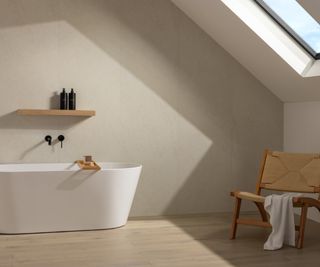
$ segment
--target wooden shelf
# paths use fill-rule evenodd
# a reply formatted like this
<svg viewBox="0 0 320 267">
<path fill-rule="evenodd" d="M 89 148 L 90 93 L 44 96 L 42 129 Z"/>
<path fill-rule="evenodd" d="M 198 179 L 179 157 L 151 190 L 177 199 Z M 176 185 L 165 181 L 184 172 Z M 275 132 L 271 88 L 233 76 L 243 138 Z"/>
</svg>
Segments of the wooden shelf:
<svg viewBox="0 0 320 267">
<path fill-rule="evenodd" d="M 95 116 L 96 112 L 93 110 L 58 110 L 54 109 L 50 110 L 36 109 L 19 109 L 16 111 L 18 115 L 37 116 L 77 116 L 88 117 Z"/>
</svg>

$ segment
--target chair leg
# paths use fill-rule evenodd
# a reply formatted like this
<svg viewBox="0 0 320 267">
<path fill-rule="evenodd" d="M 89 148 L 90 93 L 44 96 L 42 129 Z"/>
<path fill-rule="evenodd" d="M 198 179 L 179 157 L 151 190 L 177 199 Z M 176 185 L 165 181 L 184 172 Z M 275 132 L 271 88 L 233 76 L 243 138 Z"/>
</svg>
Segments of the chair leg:
<svg viewBox="0 0 320 267">
<path fill-rule="evenodd" d="M 232 222 L 231 231 L 230 239 L 235 239 L 237 230 L 237 219 L 239 218 L 241 203 L 241 199 L 236 197 L 235 205 L 234 210 Z"/>
<path fill-rule="evenodd" d="M 258 209 L 262 219 L 263 220 L 261 221 L 268 222 L 268 217 L 266 212 L 262 203 L 256 202 L 254 202 L 256 205 Z"/>
<path fill-rule="evenodd" d="M 307 217 L 308 205 L 303 205 L 301 209 L 300 225 L 299 229 L 297 242 L 296 245 L 297 248 L 300 249 L 303 247 L 304 237 L 305 228 L 306 224 Z"/>
</svg>

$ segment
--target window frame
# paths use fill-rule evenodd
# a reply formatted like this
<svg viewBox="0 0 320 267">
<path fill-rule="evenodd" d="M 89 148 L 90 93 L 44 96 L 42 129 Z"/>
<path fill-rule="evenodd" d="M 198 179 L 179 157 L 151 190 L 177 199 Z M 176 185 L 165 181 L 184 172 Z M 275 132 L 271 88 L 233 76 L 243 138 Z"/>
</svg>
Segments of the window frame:
<svg viewBox="0 0 320 267">
<path fill-rule="evenodd" d="M 254 0 L 254 2 L 264 10 L 280 27 L 285 30 L 288 34 L 316 60 L 320 59 L 320 52 L 318 53 L 313 49 L 299 36 L 297 34 L 292 28 L 288 26 L 286 22 L 271 9 L 264 1 L 265 0 Z"/>
</svg>

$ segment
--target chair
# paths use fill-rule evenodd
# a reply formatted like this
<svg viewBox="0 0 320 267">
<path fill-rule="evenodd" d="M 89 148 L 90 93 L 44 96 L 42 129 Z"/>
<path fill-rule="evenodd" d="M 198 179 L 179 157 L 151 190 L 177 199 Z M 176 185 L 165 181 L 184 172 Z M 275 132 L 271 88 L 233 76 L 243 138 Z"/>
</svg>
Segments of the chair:
<svg viewBox="0 0 320 267">
<path fill-rule="evenodd" d="M 235 197 L 235 205 L 232 222 L 231 233 L 230 239 L 235 239 L 238 224 L 249 225 L 268 228 L 272 227 L 269 222 L 267 214 L 264 208 L 264 202 L 265 198 L 261 194 L 261 190 L 273 190 L 287 192 L 297 192 L 304 193 L 319 194 L 318 199 L 307 197 L 293 197 L 293 203 L 294 207 L 301 207 L 300 225 L 295 227 L 298 232 L 298 237 L 296 241 L 296 248 L 303 248 L 304 235 L 307 213 L 309 207 L 315 207 L 320 211 L 320 154 L 313 154 L 291 153 L 265 150 L 261 164 L 255 193 L 236 191 L 231 192 L 231 196 Z M 246 200 L 253 201 L 257 207 L 261 216 L 261 220 L 239 218 L 241 203 L 242 200 Z"/>
</svg>

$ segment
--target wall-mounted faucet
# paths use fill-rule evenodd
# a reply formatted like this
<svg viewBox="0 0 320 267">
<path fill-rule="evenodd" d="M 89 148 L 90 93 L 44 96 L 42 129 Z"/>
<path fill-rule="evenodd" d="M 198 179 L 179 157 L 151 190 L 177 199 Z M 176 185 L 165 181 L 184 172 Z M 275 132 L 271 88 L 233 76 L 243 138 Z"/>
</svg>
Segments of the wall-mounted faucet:
<svg viewBox="0 0 320 267">
<path fill-rule="evenodd" d="M 63 142 L 65 139 L 66 138 L 62 135 L 60 135 L 59 134 L 58 139 L 61 144 L 61 148 L 63 148 Z"/>
<path fill-rule="evenodd" d="M 52 143 L 52 137 L 49 135 L 48 134 L 45 138 L 45 140 L 48 144 L 50 147 Z"/>
<path fill-rule="evenodd" d="M 48 144 L 50 147 L 52 144 L 52 136 L 48 135 L 46 137 L 45 135 L 45 140 Z M 63 142 L 65 139 L 64 135 L 59 135 L 57 139 L 61 144 L 61 148 L 63 148 Z M 57 142 L 54 142 L 55 145 Z"/>
</svg>

